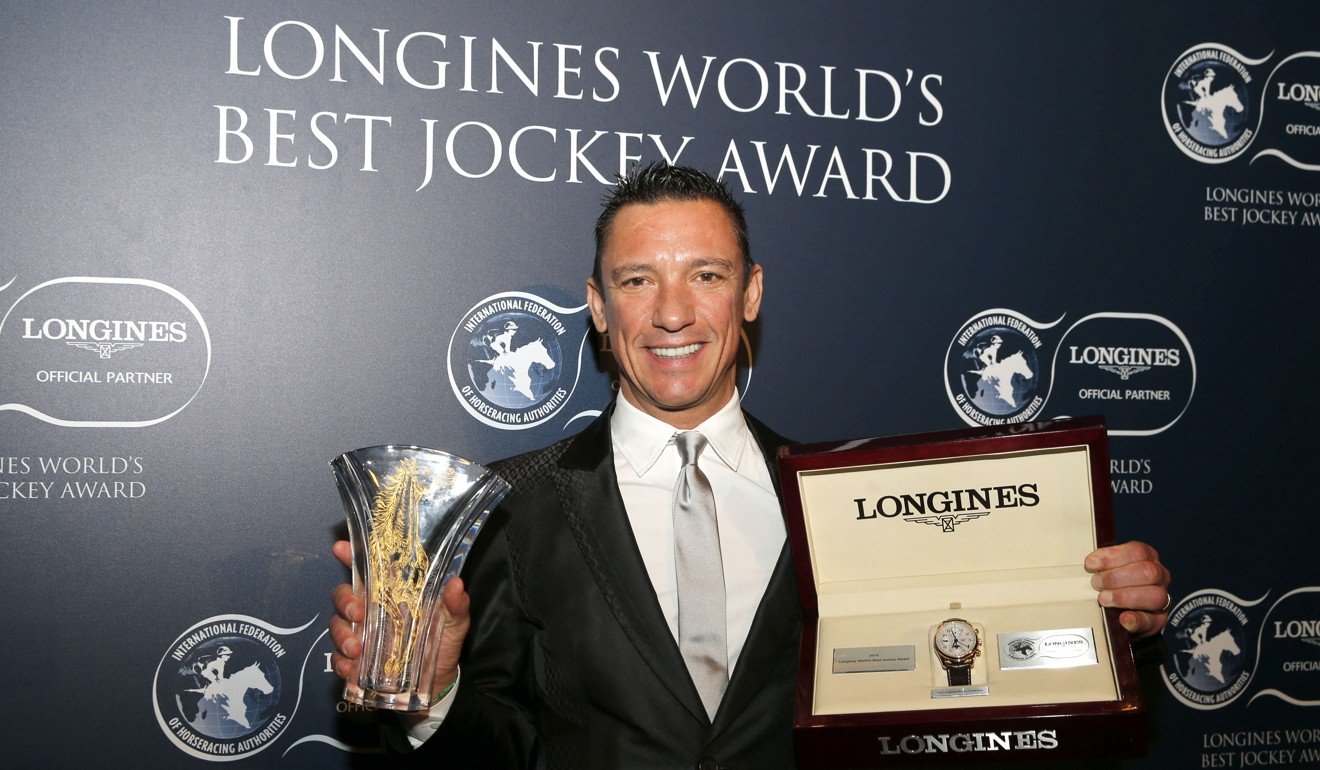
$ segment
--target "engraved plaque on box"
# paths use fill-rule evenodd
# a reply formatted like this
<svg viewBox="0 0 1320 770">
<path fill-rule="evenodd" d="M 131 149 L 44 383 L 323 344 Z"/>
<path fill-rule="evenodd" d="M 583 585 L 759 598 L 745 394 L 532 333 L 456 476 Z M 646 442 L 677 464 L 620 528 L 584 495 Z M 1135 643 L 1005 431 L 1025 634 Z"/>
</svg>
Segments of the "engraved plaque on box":
<svg viewBox="0 0 1320 770">
<path fill-rule="evenodd" d="M 997 634 L 1000 668 L 1006 670 L 1020 669 L 1065 668 L 1098 664 L 1092 628 L 1070 628 Z"/>
<path fill-rule="evenodd" d="M 833 650 L 832 672 L 836 674 L 847 673 L 913 671 L 916 666 L 915 645 L 895 645 L 888 646 L 841 648 Z"/>
</svg>

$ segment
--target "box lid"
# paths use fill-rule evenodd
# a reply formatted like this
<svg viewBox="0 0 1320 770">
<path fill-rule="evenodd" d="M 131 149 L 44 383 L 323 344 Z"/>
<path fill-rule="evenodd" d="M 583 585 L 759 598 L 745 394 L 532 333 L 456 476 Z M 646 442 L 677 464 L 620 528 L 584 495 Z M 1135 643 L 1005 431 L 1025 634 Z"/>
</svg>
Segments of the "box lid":
<svg viewBox="0 0 1320 770">
<path fill-rule="evenodd" d="M 1019 424 L 783 447 L 779 453 L 779 470 L 803 609 L 808 616 L 819 617 L 822 597 L 900 589 L 922 582 L 965 578 L 967 573 L 997 574 L 1015 570 L 1038 570 L 1045 575 L 1077 568 L 1093 547 L 1110 544 L 1113 538 L 1106 432 L 1102 418 L 1086 417 Z"/>
</svg>

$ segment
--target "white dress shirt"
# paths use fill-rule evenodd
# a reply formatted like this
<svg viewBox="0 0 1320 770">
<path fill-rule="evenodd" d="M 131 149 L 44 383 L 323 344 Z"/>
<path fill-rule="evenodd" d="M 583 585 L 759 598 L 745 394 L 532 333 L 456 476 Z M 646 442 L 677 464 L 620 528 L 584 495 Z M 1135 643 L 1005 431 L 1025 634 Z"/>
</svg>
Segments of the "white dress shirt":
<svg viewBox="0 0 1320 770">
<path fill-rule="evenodd" d="M 736 394 L 722 409 L 695 428 L 708 442 L 697 463 L 708 478 L 714 493 L 726 592 L 726 633 L 729 675 L 733 672 L 760 603 L 786 539 L 786 528 L 765 458 L 746 423 Z M 610 424 L 617 484 L 640 552 L 671 634 L 677 640 L 678 606 L 672 510 L 673 491 L 681 468 L 673 437 L 679 430 L 641 411 L 621 396 L 616 401 Z M 436 730 L 451 706 L 460 682 L 408 730 L 410 742 L 417 747 Z"/>
<path fill-rule="evenodd" d="M 695 428 L 709 441 L 697 464 L 708 478 L 714 493 L 726 592 L 726 632 L 729 672 L 731 676 L 786 538 L 786 530 L 765 458 L 744 419 L 736 394 L 721 410 Z M 681 467 L 673 438 L 677 429 L 645 413 L 620 396 L 610 421 L 617 483 L 637 544 L 671 634 L 677 639 L 678 605 L 672 506 L 673 492 Z"/>
</svg>

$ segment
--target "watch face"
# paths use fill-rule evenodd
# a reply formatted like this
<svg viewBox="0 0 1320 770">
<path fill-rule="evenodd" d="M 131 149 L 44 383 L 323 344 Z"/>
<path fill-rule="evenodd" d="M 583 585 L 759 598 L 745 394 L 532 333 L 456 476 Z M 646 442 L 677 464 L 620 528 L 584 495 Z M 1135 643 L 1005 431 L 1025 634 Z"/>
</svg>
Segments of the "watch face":
<svg viewBox="0 0 1320 770">
<path fill-rule="evenodd" d="M 975 631 L 968 623 L 959 620 L 943 622 L 937 629 L 934 644 L 937 651 L 950 658 L 959 659 L 964 658 L 972 654 L 977 646 L 977 636 Z"/>
</svg>

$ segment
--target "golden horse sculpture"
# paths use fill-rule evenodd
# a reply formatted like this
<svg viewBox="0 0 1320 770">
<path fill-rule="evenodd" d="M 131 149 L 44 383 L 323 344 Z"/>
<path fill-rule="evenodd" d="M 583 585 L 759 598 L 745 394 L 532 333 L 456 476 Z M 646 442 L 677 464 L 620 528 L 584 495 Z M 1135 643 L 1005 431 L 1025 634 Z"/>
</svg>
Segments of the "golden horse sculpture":
<svg viewBox="0 0 1320 770">
<path fill-rule="evenodd" d="M 372 509 L 372 522 L 367 539 L 369 567 L 371 572 L 372 600 L 385 614 L 381 637 L 389 653 L 382 671 L 387 680 L 397 683 L 410 673 L 404 670 L 417 636 L 418 612 L 430 562 L 419 533 L 420 502 L 433 485 L 425 470 L 415 459 L 407 459 L 378 486 L 380 490 Z"/>
</svg>

